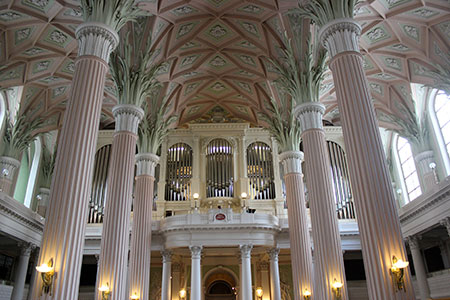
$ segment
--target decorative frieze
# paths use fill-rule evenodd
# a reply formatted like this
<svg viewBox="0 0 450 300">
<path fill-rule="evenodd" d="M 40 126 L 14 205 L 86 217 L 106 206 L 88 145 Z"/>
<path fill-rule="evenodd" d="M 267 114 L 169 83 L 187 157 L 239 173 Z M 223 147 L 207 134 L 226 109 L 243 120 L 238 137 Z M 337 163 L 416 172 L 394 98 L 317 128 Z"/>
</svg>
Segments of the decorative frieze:
<svg viewBox="0 0 450 300">
<path fill-rule="evenodd" d="M 144 113 L 143 109 L 131 104 L 120 104 L 113 107 L 112 111 L 116 121 L 115 128 L 116 132 L 124 131 L 128 131 L 134 134 L 137 134 L 138 127 L 140 122 L 143 118 L 145 113 Z"/>
<path fill-rule="evenodd" d="M 303 158 L 304 156 L 302 152 L 298 151 L 287 151 L 280 154 L 280 162 L 282 163 L 284 170 L 284 174 L 297 173 L 302 173 L 301 162 L 302 164 Z"/>
<path fill-rule="evenodd" d="M 79 43 L 78 56 L 89 55 L 96 56 L 108 63 L 111 52 L 114 50 L 119 43 L 119 37 L 117 33 L 111 28 L 104 24 L 100 23 L 92 22 L 87 23 L 83 23 L 77 27 L 75 33 Z"/>
<path fill-rule="evenodd" d="M 300 127 L 303 132 L 310 129 L 323 129 L 322 121 L 323 115 L 325 111 L 325 107 L 323 104 L 316 102 L 310 102 L 308 103 L 304 103 L 298 106 L 294 110 L 294 114 L 300 122 Z"/>
<path fill-rule="evenodd" d="M 151 153 L 142 153 L 136 155 L 136 176 L 141 176 L 146 175 L 150 176 L 155 177 L 155 169 L 160 160 L 159 156 L 156 155 Z"/>
<path fill-rule="evenodd" d="M 331 58 L 338 54 L 343 52 L 350 51 L 359 52 L 359 39 L 361 31 L 361 27 L 355 20 L 351 19 L 337 19 L 328 23 L 320 29 L 319 34 L 319 38 L 323 45 L 329 52 Z"/>
</svg>

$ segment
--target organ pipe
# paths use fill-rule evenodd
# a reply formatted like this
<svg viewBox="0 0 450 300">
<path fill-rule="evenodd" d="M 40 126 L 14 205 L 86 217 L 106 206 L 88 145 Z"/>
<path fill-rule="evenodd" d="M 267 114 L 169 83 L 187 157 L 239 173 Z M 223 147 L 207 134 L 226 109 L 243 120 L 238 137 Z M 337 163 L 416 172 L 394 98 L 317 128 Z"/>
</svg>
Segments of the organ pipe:
<svg viewBox="0 0 450 300">
<path fill-rule="evenodd" d="M 224 139 L 214 139 L 207 145 L 206 154 L 206 169 L 207 197 L 233 197 L 233 149 L 229 142 Z"/>
<path fill-rule="evenodd" d="M 254 199 L 275 199 L 275 194 L 274 179 L 272 149 L 268 145 L 262 142 L 257 142 L 250 144 L 247 148 L 247 176 L 249 179 L 251 198 Z"/>
<path fill-rule="evenodd" d="M 184 143 L 177 143 L 168 149 L 166 167 L 167 165 L 165 192 L 165 201 L 185 201 L 189 200 L 191 189 L 192 167 L 192 159 L 193 155 L 192 148 L 188 145 Z"/>
<path fill-rule="evenodd" d="M 108 171 L 111 152 L 111 145 L 106 145 L 99 149 L 95 155 L 94 170 L 90 201 L 89 202 L 89 208 L 88 223 L 102 223 L 103 219 L 103 212 L 106 198 L 107 186 L 107 177 Z"/>
<path fill-rule="evenodd" d="M 327 141 L 327 145 L 331 164 L 331 168 L 333 179 L 333 186 L 335 195 L 336 205 L 337 214 L 339 219 L 354 219 L 356 216 L 352 197 L 351 188 L 349 182 L 349 176 L 348 172 L 346 159 L 345 154 L 342 148 L 336 143 L 331 141 Z"/>
</svg>

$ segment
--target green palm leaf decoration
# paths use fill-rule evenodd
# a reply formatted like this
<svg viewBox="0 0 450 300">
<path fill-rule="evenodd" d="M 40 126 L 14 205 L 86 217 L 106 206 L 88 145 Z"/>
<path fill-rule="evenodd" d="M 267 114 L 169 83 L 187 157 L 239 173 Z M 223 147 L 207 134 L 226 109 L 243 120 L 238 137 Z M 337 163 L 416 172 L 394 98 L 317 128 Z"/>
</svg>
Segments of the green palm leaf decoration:
<svg viewBox="0 0 450 300">
<path fill-rule="evenodd" d="M 448 95 L 450 95 L 450 69 L 443 66 L 439 64 L 435 65 L 436 68 L 437 69 L 433 71 L 429 71 L 429 73 L 433 78 L 435 80 L 435 84 L 431 86 L 437 89 L 442 90 Z"/>
<path fill-rule="evenodd" d="M 137 144 L 139 153 L 149 153 L 156 154 L 163 140 L 168 134 L 170 126 L 177 120 L 177 116 L 167 116 L 169 108 L 169 98 L 167 95 L 159 104 L 157 98 L 158 97 L 152 97 L 151 105 L 146 105 L 145 109 L 146 113 L 146 117 L 141 121 L 138 132 L 139 138 Z"/>
<path fill-rule="evenodd" d="M 395 105 L 399 113 L 398 115 L 390 114 L 383 112 L 378 112 L 379 119 L 382 121 L 388 122 L 395 125 L 397 127 L 388 129 L 407 139 L 417 150 L 421 152 L 429 150 L 429 130 L 426 118 L 427 114 L 425 109 L 418 112 L 411 109 L 403 103 L 396 100 Z M 398 116 L 402 116 L 402 119 Z"/>
<path fill-rule="evenodd" d="M 31 120 L 26 114 L 22 114 L 15 119 L 10 116 L 10 112 L 8 110 L 7 115 L 8 115 L 7 119 L 6 130 L 4 138 L 4 146 L 3 156 L 10 157 L 19 160 L 23 151 L 25 151 L 34 140 L 38 134 L 38 129 L 42 128 L 43 123 L 43 119 L 39 117 Z"/>
<path fill-rule="evenodd" d="M 135 22 L 138 17 L 147 16 L 150 14 L 142 10 L 137 7 L 134 0 L 81 0 L 81 5 L 83 12 L 84 22 L 98 22 L 107 25 L 117 32 L 129 21 Z"/>
<path fill-rule="evenodd" d="M 269 59 L 279 76 L 275 82 L 281 89 L 292 97 L 296 105 L 309 102 L 319 102 L 320 87 L 326 70 L 326 50 L 317 43 L 313 43 L 310 38 L 308 38 L 306 51 L 301 51 L 298 46 L 296 52 L 293 45 L 301 45 L 300 36 L 296 36 L 293 41 L 287 37 L 287 33 L 285 31 L 284 43 L 285 48 L 280 50 L 280 57 L 277 59 Z M 302 54 L 297 55 L 298 52 Z"/>
<path fill-rule="evenodd" d="M 353 18 L 354 14 L 354 8 L 358 0 L 311 0 L 309 1 L 301 1 L 299 4 L 299 8 L 293 10 L 290 12 L 297 14 L 301 17 L 309 18 L 311 22 L 316 24 L 320 27 L 322 27 L 328 23 L 336 19 Z"/>
<path fill-rule="evenodd" d="M 147 37 L 146 41 L 141 42 L 141 37 L 139 33 L 142 33 L 142 28 L 146 25 L 146 21 L 141 20 L 132 25 L 134 34 L 127 33 L 124 41 L 112 52 L 110 60 L 110 69 L 112 77 L 116 84 L 118 90 L 119 100 L 119 104 L 133 104 L 139 107 L 142 107 L 146 99 L 160 84 L 156 78 L 157 73 L 161 64 L 152 64 L 153 52 L 149 51 L 151 44 L 151 37 Z"/>
<path fill-rule="evenodd" d="M 46 188 L 50 188 L 53 173 L 55 164 L 56 156 L 56 152 L 57 151 L 53 152 L 45 145 L 44 145 L 42 154 L 41 169 L 42 174 L 41 181 L 42 179 L 41 185 Z"/>
<path fill-rule="evenodd" d="M 265 102 L 267 111 L 263 111 L 259 113 L 260 118 L 268 124 L 267 129 L 273 137 L 275 137 L 280 147 L 280 152 L 291 151 L 300 151 L 300 140 L 301 134 L 300 125 L 293 113 L 295 105 L 291 99 L 286 99 L 279 104 L 275 99 L 271 98 Z"/>
</svg>

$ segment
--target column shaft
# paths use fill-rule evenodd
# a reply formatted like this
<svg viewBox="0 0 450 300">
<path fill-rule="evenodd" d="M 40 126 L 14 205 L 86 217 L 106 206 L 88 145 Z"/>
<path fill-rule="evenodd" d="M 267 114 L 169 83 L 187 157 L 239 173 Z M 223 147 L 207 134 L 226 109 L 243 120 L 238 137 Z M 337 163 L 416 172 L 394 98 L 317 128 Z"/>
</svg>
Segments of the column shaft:
<svg viewBox="0 0 450 300">
<path fill-rule="evenodd" d="M 0 191 L 12 197 L 14 193 L 14 189 L 15 183 L 14 181 L 16 177 L 16 172 L 20 167 L 21 163 L 20 161 L 10 157 L 2 156 L 0 159 Z"/>
<path fill-rule="evenodd" d="M 240 246 L 241 254 L 242 267 L 241 286 L 242 294 L 242 299 L 253 299 L 252 292 L 252 283 L 251 260 L 251 252 L 252 246 L 250 245 L 242 245 Z"/>
<path fill-rule="evenodd" d="M 315 103 L 305 103 L 297 108 L 300 112 L 299 117 L 302 129 L 302 138 L 305 156 L 305 165 L 306 183 L 308 187 L 308 195 L 310 206 L 310 214 L 314 247 L 315 295 L 316 299 L 327 299 L 332 300 L 334 297 L 332 286 L 334 279 L 344 284 L 342 291 L 342 300 L 348 299 L 345 278 L 344 266 L 341 243 L 336 211 L 336 204 L 333 192 L 333 183 L 330 168 L 331 165 L 326 144 L 325 134 L 322 125 L 322 116 L 325 109 L 321 104 Z"/>
<path fill-rule="evenodd" d="M 359 52 L 357 40 L 360 30 L 359 25 L 352 20 L 344 20 L 341 24 L 337 21 L 321 29 L 321 39 L 332 54 L 330 65 L 334 80 L 342 123 L 345 144 L 348 156 L 349 168 L 355 202 L 369 294 L 370 299 L 414 299 L 414 293 L 411 283 L 409 268 L 405 271 L 405 292 L 397 292 L 393 287 L 390 271 L 393 256 L 406 261 L 407 257 L 403 242 L 395 201 L 386 164 L 386 160 L 382 145 L 380 134 L 363 67 L 362 56 Z M 347 42 L 351 42 L 353 48 L 347 48 Z"/>
<path fill-rule="evenodd" d="M 57 275 L 54 279 L 52 295 L 46 299 L 78 299 L 79 283 L 88 211 L 87 209 L 92 182 L 92 173 L 105 81 L 105 77 L 108 70 L 108 59 L 110 53 L 118 42 L 118 37 L 115 32 L 98 24 L 86 23 L 77 28 L 77 37 L 79 41 L 79 55 L 75 63 L 75 72 L 72 82 L 71 90 L 58 144 L 54 175 L 52 180 L 49 204 L 47 210 L 40 254 L 38 265 L 46 263 L 53 257 L 54 269 Z M 42 285 L 41 276 L 36 276 L 37 280 L 33 293 L 33 299 L 38 299 Z"/>
<path fill-rule="evenodd" d="M 105 212 L 103 226 L 100 256 L 99 262 L 98 287 L 104 285 L 110 285 L 110 300 L 121 300 L 126 299 L 127 289 L 127 277 L 128 255 L 130 235 L 130 221 L 134 174 L 135 156 L 137 136 L 137 127 L 144 114 L 142 110 L 133 105 L 117 105 L 113 110 L 116 121 L 116 131 L 113 138 L 111 159 L 107 185 L 108 189 L 107 197 L 105 203 Z M 97 299 L 101 300 L 102 296 L 100 292 L 96 289 L 97 295 Z"/>
<path fill-rule="evenodd" d="M 201 255 L 202 247 L 200 246 L 192 246 L 190 247 L 191 253 L 191 295 L 190 300 L 201 300 L 202 298 L 201 275 Z"/>
<path fill-rule="evenodd" d="M 304 194 L 303 177 L 301 169 L 301 161 L 303 158 L 303 153 L 296 151 L 291 151 L 282 153 L 280 158 L 285 168 L 285 173 L 286 199 L 288 207 L 288 216 L 290 243 L 294 290 L 294 299 L 301 299 L 304 290 L 309 290 L 312 294 L 311 299 L 314 299 L 313 284 L 313 271 L 312 262 L 311 243 L 308 224 Z"/>
<path fill-rule="evenodd" d="M 278 248 L 274 248 L 269 251 L 270 261 L 270 284 L 271 296 L 271 300 L 281 300 L 280 276 L 279 273 L 278 255 L 280 250 Z"/>
<path fill-rule="evenodd" d="M 170 251 L 164 251 L 162 252 L 163 260 L 162 282 L 161 293 L 161 300 L 171 300 L 171 255 L 172 255 Z"/>
<path fill-rule="evenodd" d="M 424 194 L 429 192 L 433 190 L 436 186 L 436 179 L 434 171 L 430 166 L 431 163 L 434 163 L 434 156 L 433 151 L 425 151 L 420 153 L 415 156 L 415 160 L 417 167 L 418 175 L 422 190 Z"/>
<path fill-rule="evenodd" d="M 409 244 L 412 256 L 417 281 L 419 288 L 420 300 L 428 300 L 430 297 L 430 291 L 428 283 L 427 278 L 425 267 L 420 247 L 419 241 L 419 237 L 413 236 L 407 238 Z"/>
<path fill-rule="evenodd" d="M 23 300 L 23 294 L 25 285 L 25 281 L 27 273 L 30 255 L 32 249 L 32 245 L 28 244 L 19 244 L 20 250 L 20 255 L 17 264 L 15 268 L 14 281 L 14 285 L 13 290 L 11 296 L 11 300 Z"/>
<path fill-rule="evenodd" d="M 137 170 L 136 175 L 135 193 L 133 209 L 133 223 L 131 237 L 130 264 L 129 265 L 129 296 L 138 295 L 140 300 L 148 300 L 149 294 L 150 270 L 151 249 L 152 227 L 152 211 L 154 183 L 154 173 L 156 165 L 159 159 L 156 155 L 146 153 L 136 155 Z"/>
</svg>

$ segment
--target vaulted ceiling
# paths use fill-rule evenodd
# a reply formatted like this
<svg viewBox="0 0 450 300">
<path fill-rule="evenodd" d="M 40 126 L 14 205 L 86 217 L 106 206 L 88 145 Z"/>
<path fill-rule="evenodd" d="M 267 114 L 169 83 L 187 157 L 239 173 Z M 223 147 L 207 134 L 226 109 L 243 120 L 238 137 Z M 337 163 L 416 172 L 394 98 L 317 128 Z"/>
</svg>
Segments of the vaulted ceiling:
<svg viewBox="0 0 450 300">
<path fill-rule="evenodd" d="M 284 32 L 291 34 L 286 12 L 297 5 L 297 0 L 149 0 L 140 0 L 139 5 L 153 14 L 151 31 L 155 61 L 165 62 L 159 76 L 171 98 L 172 112 L 180 116 L 179 125 L 198 120 L 207 121 L 215 112 L 224 111 L 229 120 L 244 120 L 258 125 L 257 112 L 262 109 L 264 101 L 274 93 L 272 83 L 276 76 L 266 57 L 276 57 Z M 77 49 L 74 30 L 83 20 L 78 0 L 0 0 L 0 87 L 25 86 L 21 94 L 22 109 L 29 110 L 30 116 L 39 115 L 47 117 L 49 126 L 59 126 L 69 92 Z M 395 113 L 394 101 L 402 101 L 411 104 L 410 82 L 432 83 L 429 73 L 433 62 L 450 66 L 450 6 L 448 0 L 374 0 L 359 2 L 355 18 L 362 25 L 361 50 L 364 55 L 364 64 L 374 102 L 378 110 Z M 339 118 L 331 74 L 328 73 L 321 89 L 321 100 L 327 107 L 327 116 L 330 120 Z M 106 125 L 112 122 L 111 108 L 117 103 L 114 84 L 109 80 L 105 88 L 105 95 L 102 113 L 102 124 Z"/>
</svg>

